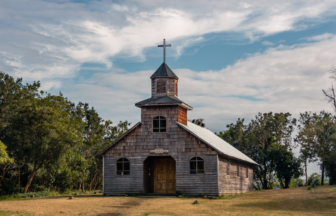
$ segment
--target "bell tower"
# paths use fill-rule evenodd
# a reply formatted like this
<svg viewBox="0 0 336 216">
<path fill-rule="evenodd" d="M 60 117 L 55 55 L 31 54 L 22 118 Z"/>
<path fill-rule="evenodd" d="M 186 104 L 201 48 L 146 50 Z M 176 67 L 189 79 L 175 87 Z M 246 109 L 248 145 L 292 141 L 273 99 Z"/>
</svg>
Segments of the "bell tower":
<svg viewBox="0 0 336 216">
<path fill-rule="evenodd" d="M 151 84 L 152 93 L 152 97 L 171 96 L 178 97 L 178 78 L 168 66 L 166 63 L 162 63 L 161 65 L 151 77 L 150 77 L 152 81 L 151 80 L 152 86 Z"/>
<path fill-rule="evenodd" d="M 170 133 L 176 129 L 176 121 L 187 126 L 187 111 L 193 109 L 192 107 L 182 101 L 178 97 L 178 78 L 175 73 L 171 70 L 165 62 L 165 47 L 170 47 L 170 44 L 165 44 L 165 38 L 163 44 L 158 46 L 164 48 L 164 55 L 163 62 L 150 78 L 151 78 L 151 98 L 141 101 L 134 105 L 141 108 L 141 121 L 143 125 L 142 127 L 149 129 L 150 133 Z"/>
</svg>

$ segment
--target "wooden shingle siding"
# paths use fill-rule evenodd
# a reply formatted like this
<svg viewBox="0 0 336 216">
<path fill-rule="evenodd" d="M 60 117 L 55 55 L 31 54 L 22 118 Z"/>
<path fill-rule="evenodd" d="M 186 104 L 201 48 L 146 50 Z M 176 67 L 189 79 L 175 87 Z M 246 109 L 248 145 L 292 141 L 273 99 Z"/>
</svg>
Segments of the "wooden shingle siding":
<svg viewBox="0 0 336 216">
<path fill-rule="evenodd" d="M 174 158 L 176 162 L 176 191 L 186 194 L 193 195 L 201 194 L 218 195 L 217 152 L 177 125 L 178 117 L 178 106 L 164 106 L 160 107 L 143 107 L 141 116 L 142 120 L 142 124 L 137 128 L 104 153 L 105 165 L 104 171 L 105 175 L 104 183 L 105 181 L 104 191 L 106 195 L 111 195 L 131 193 L 138 193 L 143 190 L 143 162 L 149 156 L 170 156 Z M 189 160 L 194 156 L 199 156 L 204 159 L 205 167 L 205 174 L 189 175 Z M 131 166 L 131 174 L 128 176 L 116 176 L 115 171 L 115 161 L 122 157 L 125 157 L 130 160 Z M 157 116 L 164 116 L 167 121 L 167 133 L 152 133 L 152 119 Z M 168 150 L 168 153 L 158 154 L 153 154 L 149 152 L 154 149 L 161 149 Z"/>
<path fill-rule="evenodd" d="M 168 95 L 169 96 L 176 96 L 177 98 L 177 92 L 178 80 L 173 78 L 165 78 L 161 77 L 159 78 L 153 78 L 152 80 L 151 89 L 152 93 L 152 97 L 159 97 Z M 165 87 L 164 88 L 165 92 L 162 93 L 158 87 L 158 86 L 162 86 L 157 84 L 159 83 L 157 82 L 163 82 L 165 83 Z"/>
<path fill-rule="evenodd" d="M 128 194 L 141 193 L 143 189 L 143 167 L 142 158 L 136 157 L 126 157 L 130 162 L 131 166 L 130 167 L 130 175 L 126 175 L 122 176 L 120 175 L 116 175 L 116 162 L 120 157 L 104 157 L 105 161 L 104 162 L 105 166 L 104 167 L 104 195 L 115 195 Z"/>
<path fill-rule="evenodd" d="M 183 123 L 181 124 L 187 125 L 187 110 L 181 107 L 178 107 L 178 122 Z"/>
<path fill-rule="evenodd" d="M 219 166 L 218 164 L 219 169 L 218 171 L 219 179 L 218 177 L 219 193 L 221 195 L 233 195 L 250 191 L 253 189 L 253 169 L 252 165 L 236 160 L 227 158 L 222 157 L 224 156 L 219 156 L 218 160 L 219 162 Z M 227 175 L 227 166 L 228 160 L 230 164 L 230 168 L 229 171 L 230 175 Z M 239 162 L 239 177 L 237 174 L 237 166 Z M 248 178 L 246 178 L 246 170 L 248 167 Z"/>
<path fill-rule="evenodd" d="M 204 174 L 190 174 L 189 163 L 191 156 L 177 156 L 176 163 L 176 192 L 186 195 L 205 195 L 218 196 L 218 189 L 217 160 L 217 155 L 196 155 L 204 160 Z"/>
</svg>

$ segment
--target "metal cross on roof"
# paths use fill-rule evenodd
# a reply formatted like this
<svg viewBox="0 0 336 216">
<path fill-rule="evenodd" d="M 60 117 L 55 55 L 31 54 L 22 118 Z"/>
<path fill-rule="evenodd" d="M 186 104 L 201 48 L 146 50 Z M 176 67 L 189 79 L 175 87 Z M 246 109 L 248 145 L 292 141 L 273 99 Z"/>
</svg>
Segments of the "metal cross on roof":
<svg viewBox="0 0 336 216">
<path fill-rule="evenodd" d="M 166 44 L 165 39 L 163 39 L 163 45 L 158 45 L 158 47 L 163 47 L 163 61 L 165 64 L 165 59 L 166 53 L 165 48 L 167 47 L 171 47 L 171 44 Z"/>
</svg>

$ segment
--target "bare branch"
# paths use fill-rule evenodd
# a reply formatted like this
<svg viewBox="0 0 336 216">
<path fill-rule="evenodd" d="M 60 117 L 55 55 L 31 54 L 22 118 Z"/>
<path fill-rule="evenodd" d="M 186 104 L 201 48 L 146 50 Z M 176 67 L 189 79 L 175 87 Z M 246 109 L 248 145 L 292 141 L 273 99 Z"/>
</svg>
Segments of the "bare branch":
<svg viewBox="0 0 336 216">
<path fill-rule="evenodd" d="M 327 97 L 328 101 L 328 103 L 331 103 L 332 104 L 335 111 L 336 113 L 336 98 L 335 91 L 333 87 L 333 85 L 329 90 L 327 93 L 326 91 L 322 90 L 326 97 Z"/>
</svg>

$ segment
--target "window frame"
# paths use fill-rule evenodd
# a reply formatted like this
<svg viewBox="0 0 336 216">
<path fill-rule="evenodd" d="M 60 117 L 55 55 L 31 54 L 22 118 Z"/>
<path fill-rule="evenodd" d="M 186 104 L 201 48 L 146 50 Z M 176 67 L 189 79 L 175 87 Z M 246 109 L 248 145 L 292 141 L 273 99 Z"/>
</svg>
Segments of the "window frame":
<svg viewBox="0 0 336 216">
<path fill-rule="evenodd" d="M 195 156 L 190 159 L 189 160 L 189 174 L 192 175 L 204 175 L 205 173 L 205 166 L 204 159 L 198 156 Z M 198 164 L 199 166 L 198 162 L 202 162 L 203 169 L 199 169 L 198 168 Z M 191 169 L 191 163 L 194 162 L 195 162 L 196 166 L 195 165 L 195 169 Z M 192 171 L 195 171 L 195 173 L 192 173 Z M 200 170 L 200 172 L 198 171 Z M 193 160 L 194 159 L 196 160 Z"/>
<path fill-rule="evenodd" d="M 167 131 L 167 118 L 163 116 L 157 116 L 153 118 L 152 127 L 152 132 L 155 133 L 166 133 Z M 161 118 L 163 118 L 162 121 L 164 120 L 165 122 L 165 127 L 162 127 L 161 124 Z M 158 127 L 155 127 L 155 125 L 154 121 L 158 121 Z M 154 130 L 158 130 L 159 131 L 154 131 Z M 157 118 L 159 119 L 156 119 Z"/>
<path fill-rule="evenodd" d="M 132 173 L 130 173 L 130 169 L 131 165 L 130 160 L 124 157 L 123 158 L 119 158 L 116 162 L 116 175 L 119 176 L 128 176 Z M 118 170 L 118 164 L 122 164 L 122 168 L 120 172 L 120 170 Z M 125 170 L 125 168 L 125 164 L 128 163 L 129 170 L 128 168 L 128 170 Z M 125 175 L 125 171 L 128 173 L 126 174 Z"/>
</svg>

